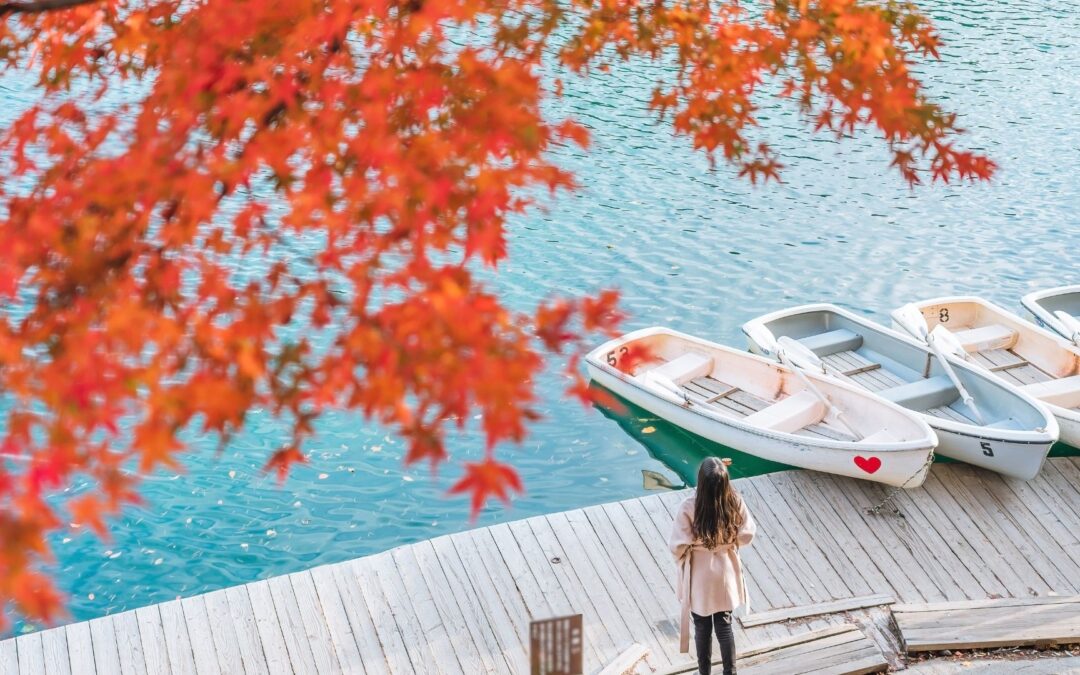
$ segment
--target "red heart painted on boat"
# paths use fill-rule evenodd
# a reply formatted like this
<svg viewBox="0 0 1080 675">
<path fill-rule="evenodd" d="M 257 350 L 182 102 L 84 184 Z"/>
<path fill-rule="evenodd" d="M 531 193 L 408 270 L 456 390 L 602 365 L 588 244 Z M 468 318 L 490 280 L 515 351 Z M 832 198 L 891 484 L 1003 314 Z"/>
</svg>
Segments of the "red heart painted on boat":
<svg viewBox="0 0 1080 675">
<path fill-rule="evenodd" d="M 882 464 L 881 458 L 875 457 L 867 458 L 860 456 L 856 456 L 854 459 L 855 464 L 861 469 L 867 473 L 872 474 L 879 470 Z"/>
</svg>

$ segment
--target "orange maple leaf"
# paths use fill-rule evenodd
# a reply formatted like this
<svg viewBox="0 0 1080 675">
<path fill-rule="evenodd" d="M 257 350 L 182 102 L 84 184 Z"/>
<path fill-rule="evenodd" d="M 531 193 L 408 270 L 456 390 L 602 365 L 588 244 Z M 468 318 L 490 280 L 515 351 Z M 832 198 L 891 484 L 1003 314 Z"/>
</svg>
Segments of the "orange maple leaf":
<svg viewBox="0 0 1080 675">
<path fill-rule="evenodd" d="M 276 451 L 269 459 L 262 469 L 264 473 L 275 471 L 279 482 L 283 482 L 287 476 L 293 464 L 306 464 L 308 461 L 306 456 L 295 446 L 292 446 Z"/>
<path fill-rule="evenodd" d="M 68 501 L 68 508 L 72 517 L 72 525 L 90 526 L 101 538 L 105 538 L 109 535 L 102 516 L 108 507 L 93 494 L 86 494 Z"/>
<path fill-rule="evenodd" d="M 494 496 L 506 504 L 510 503 L 509 489 L 522 494 L 524 490 L 519 474 L 513 467 L 488 457 L 482 462 L 465 462 L 465 475 L 449 489 L 449 494 L 471 493 L 471 520 L 475 520 L 486 501 Z"/>
</svg>

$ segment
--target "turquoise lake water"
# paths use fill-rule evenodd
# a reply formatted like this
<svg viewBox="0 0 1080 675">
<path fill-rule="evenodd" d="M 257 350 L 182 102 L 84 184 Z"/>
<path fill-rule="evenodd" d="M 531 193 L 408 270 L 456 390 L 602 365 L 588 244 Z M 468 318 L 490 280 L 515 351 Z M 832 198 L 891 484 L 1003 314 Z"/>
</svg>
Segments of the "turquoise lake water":
<svg viewBox="0 0 1080 675">
<path fill-rule="evenodd" d="M 529 308 L 551 294 L 578 294 L 613 285 L 622 289 L 631 329 L 659 323 L 743 347 L 739 324 L 761 313 L 804 301 L 831 301 L 878 319 L 906 300 L 948 293 L 976 293 L 1017 310 L 1019 297 L 1033 288 L 1080 282 L 1075 256 L 1080 247 L 1080 108 L 1080 6 L 1074 0 L 923 2 L 945 37 L 944 61 L 923 68 L 926 83 L 939 100 L 961 113 L 968 146 L 986 150 L 1002 167 L 993 185 L 908 188 L 890 170 L 883 145 L 865 135 L 842 142 L 809 133 L 792 110 L 777 105 L 761 114 L 766 137 L 787 161 L 783 184 L 754 188 L 723 166 L 716 170 L 649 114 L 645 105 L 659 67 L 637 62 L 587 82 L 570 82 L 552 111 L 572 114 L 591 128 L 594 142 L 590 153 L 562 152 L 559 161 L 576 172 L 583 189 L 516 220 L 512 229 L 511 257 L 493 280 L 512 307 Z M 55 537 L 58 582 L 70 595 L 70 618 L 79 620 L 364 555 L 470 526 L 466 501 L 444 495 L 459 473 L 450 465 L 433 477 L 425 467 L 402 468 L 403 445 L 384 430 L 349 414 L 327 416 L 309 447 L 311 465 L 297 468 L 282 488 L 259 470 L 286 430 L 266 414 L 253 414 L 247 428 L 219 458 L 210 440 L 187 459 L 187 473 L 147 478 L 144 507 L 130 508 L 114 524 L 110 543 L 80 531 Z M 686 479 L 704 453 L 730 452 L 654 420 L 638 409 L 618 417 L 563 399 L 555 365 L 540 385 L 545 416 L 522 447 L 502 449 L 522 473 L 528 492 L 509 507 L 491 506 L 480 515 L 478 525 L 642 495 L 642 468 L 663 472 L 676 483 Z M 29 84 L 12 75 L 0 80 L 0 123 L 34 94 Z M 470 430 L 450 442 L 456 460 L 481 456 L 482 438 Z M 775 470 L 781 466 L 738 455 L 732 472 L 743 475 Z"/>
</svg>

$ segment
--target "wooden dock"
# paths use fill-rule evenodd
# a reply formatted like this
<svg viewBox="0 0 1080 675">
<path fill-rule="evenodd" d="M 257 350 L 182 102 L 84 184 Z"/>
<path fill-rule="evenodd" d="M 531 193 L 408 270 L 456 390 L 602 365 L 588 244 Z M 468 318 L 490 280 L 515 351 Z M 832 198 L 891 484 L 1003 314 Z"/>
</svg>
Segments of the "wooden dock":
<svg viewBox="0 0 1080 675">
<path fill-rule="evenodd" d="M 648 648 L 653 667 L 679 666 L 689 660 L 678 652 L 674 567 L 665 544 L 673 513 L 685 494 L 670 492 L 482 528 L 401 547 L 380 554 L 0 641 L 0 675 L 284 673 L 525 673 L 528 621 L 575 613 L 584 614 L 585 673 L 595 672 L 635 642 Z M 808 472 L 786 472 L 735 481 L 759 523 L 759 536 L 743 555 L 754 613 L 869 597 L 886 596 L 906 604 L 1005 597 L 1023 598 L 1080 594 L 1080 458 L 1049 459 L 1039 477 L 1025 483 L 958 464 L 936 464 L 923 488 L 900 492 L 894 502 L 900 512 L 866 513 L 886 492 L 875 484 Z M 735 630 L 741 648 L 853 622 L 893 659 L 900 648 L 888 625 L 888 608 L 870 607 Z"/>
</svg>

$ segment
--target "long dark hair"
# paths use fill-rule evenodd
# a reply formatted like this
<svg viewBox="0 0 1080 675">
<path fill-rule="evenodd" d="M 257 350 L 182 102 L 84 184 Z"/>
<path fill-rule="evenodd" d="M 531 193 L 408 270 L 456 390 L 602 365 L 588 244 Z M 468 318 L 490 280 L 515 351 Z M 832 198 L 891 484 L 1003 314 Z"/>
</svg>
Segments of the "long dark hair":
<svg viewBox="0 0 1080 675">
<path fill-rule="evenodd" d="M 730 474 L 722 461 L 714 457 L 709 457 L 702 461 L 698 471 L 692 533 L 707 548 L 713 548 L 718 545 L 733 543 L 743 520 L 741 511 L 742 499 L 731 483 Z"/>
</svg>

